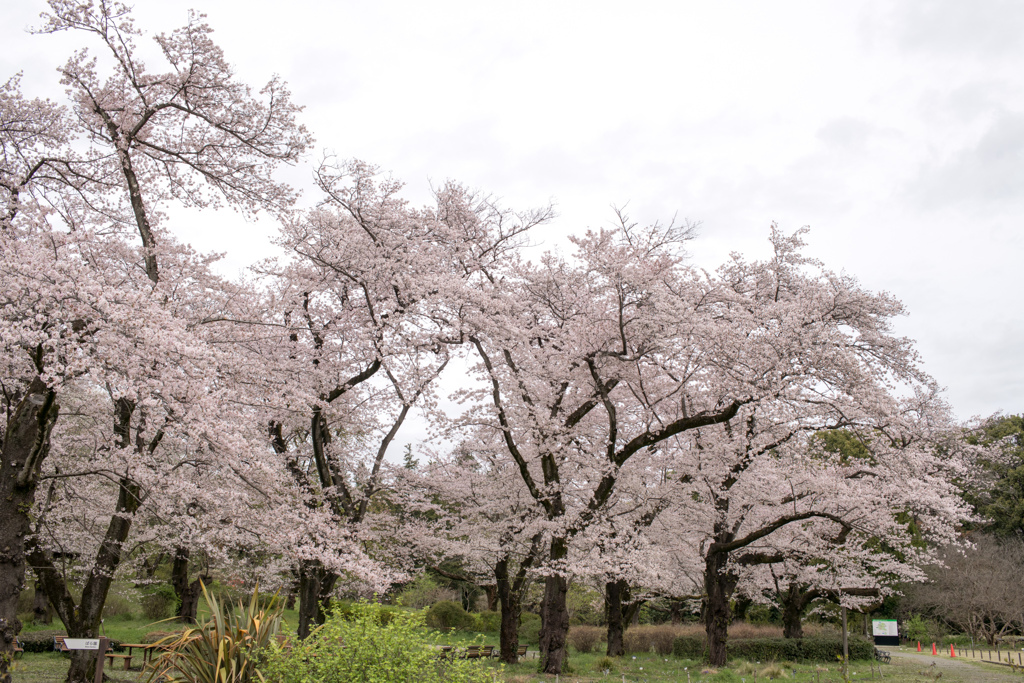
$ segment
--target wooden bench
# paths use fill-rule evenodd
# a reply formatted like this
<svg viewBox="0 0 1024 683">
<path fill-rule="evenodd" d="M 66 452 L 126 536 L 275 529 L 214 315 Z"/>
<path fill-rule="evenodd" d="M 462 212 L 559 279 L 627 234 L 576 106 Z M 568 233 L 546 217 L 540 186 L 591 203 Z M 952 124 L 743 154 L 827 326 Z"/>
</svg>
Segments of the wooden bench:
<svg viewBox="0 0 1024 683">
<path fill-rule="evenodd" d="M 105 656 L 109 661 L 111 665 L 117 660 L 123 661 L 124 665 L 124 670 L 130 670 L 132 654 L 119 654 L 111 652 L 106 652 Z M 54 636 L 54 649 L 60 652 L 65 653 L 73 652 L 67 646 L 65 641 L 66 636 Z"/>
<path fill-rule="evenodd" d="M 876 660 L 889 664 L 891 663 L 891 655 L 889 652 L 875 648 L 874 651 L 874 656 Z"/>
<path fill-rule="evenodd" d="M 14 643 L 13 648 L 12 658 L 17 656 L 19 654 L 24 652 L 23 646 L 20 640 L 16 638 Z"/>
</svg>

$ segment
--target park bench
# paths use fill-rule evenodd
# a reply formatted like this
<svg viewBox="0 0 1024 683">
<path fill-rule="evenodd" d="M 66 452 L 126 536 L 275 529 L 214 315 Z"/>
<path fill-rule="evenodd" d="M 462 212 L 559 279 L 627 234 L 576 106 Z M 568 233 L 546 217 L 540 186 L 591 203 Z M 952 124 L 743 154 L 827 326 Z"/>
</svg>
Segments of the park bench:
<svg viewBox="0 0 1024 683">
<path fill-rule="evenodd" d="M 887 663 L 887 664 L 891 663 L 891 656 L 889 652 L 875 648 L 874 651 L 874 655 L 875 659 L 881 662 Z"/>
<path fill-rule="evenodd" d="M 111 665 L 117 660 L 121 660 L 124 664 L 124 670 L 130 670 L 132 654 L 120 654 L 106 651 L 105 656 Z M 65 642 L 66 636 L 54 636 L 54 649 L 63 653 L 70 653 L 71 651 L 67 646 Z"/>
<path fill-rule="evenodd" d="M 16 638 L 13 648 L 13 652 L 12 657 L 16 657 L 20 653 L 24 653 L 23 645 L 20 640 Z"/>
</svg>

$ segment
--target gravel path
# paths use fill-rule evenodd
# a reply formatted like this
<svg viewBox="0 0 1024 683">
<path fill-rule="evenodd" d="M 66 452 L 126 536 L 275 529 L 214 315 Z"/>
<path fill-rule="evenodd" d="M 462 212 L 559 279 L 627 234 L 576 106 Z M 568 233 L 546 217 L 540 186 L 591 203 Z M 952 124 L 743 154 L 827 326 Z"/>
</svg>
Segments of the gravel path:
<svg viewBox="0 0 1024 683">
<path fill-rule="evenodd" d="M 1005 673 L 990 670 L 974 664 L 947 658 L 915 653 L 905 652 L 886 648 L 894 658 L 920 663 L 923 669 L 930 666 L 934 663 L 939 670 L 956 675 L 966 681 L 981 683 L 1021 683 L 1022 677 L 1009 672 Z"/>
</svg>

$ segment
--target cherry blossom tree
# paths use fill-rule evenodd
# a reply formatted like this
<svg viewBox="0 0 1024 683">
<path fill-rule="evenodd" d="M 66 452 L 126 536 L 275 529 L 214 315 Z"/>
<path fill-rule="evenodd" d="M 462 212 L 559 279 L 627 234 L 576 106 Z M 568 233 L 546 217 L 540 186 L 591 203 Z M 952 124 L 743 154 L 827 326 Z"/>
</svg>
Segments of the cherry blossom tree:
<svg viewBox="0 0 1024 683">
<path fill-rule="evenodd" d="M 499 632 L 501 661 L 512 663 L 517 659 L 518 631 L 523 599 L 535 576 L 533 571 L 541 558 L 545 533 L 543 511 L 525 488 L 515 464 L 493 439 L 486 441 L 468 441 L 448 454 L 434 456 L 422 469 L 400 471 L 395 490 L 401 518 L 393 534 L 400 534 L 419 562 L 437 568 L 444 559 L 457 559 L 462 569 L 460 577 L 477 584 L 493 586 L 501 614 Z"/>
<path fill-rule="evenodd" d="M 530 493 L 544 509 L 552 531 L 543 569 L 548 573 L 543 611 L 542 669 L 557 674 L 565 660 L 566 594 L 572 540 L 602 518 L 628 468 L 653 449 L 670 449 L 677 455 L 676 476 L 711 506 L 697 514 L 714 527 L 702 550 L 707 598 L 705 614 L 715 664 L 723 661 L 729 597 L 735 585 L 727 566 L 734 552 L 755 553 L 757 542 L 787 525 L 823 520 L 840 527 L 851 524 L 845 502 L 804 496 L 790 513 L 773 506 L 775 517 L 756 517 L 728 493 L 743 479 L 761 496 L 800 473 L 797 453 L 786 449 L 814 430 L 853 426 L 893 433 L 883 461 L 909 480 L 942 482 L 927 495 L 929 503 L 952 490 L 926 448 L 918 447 L 918 425 L 900 417 L 918 410 L 910 400 L 904 407 L 895 395 L 901 387 L 929 399 L 933 382 L 918 370 L 911 342 L 888 334 L 888 320 L 902 311 L 894 298 L 863 291 L 852 278 L 831 274 L 800 254 L 801 236 L 772 231 L 773 258 L 750 263 L 738 256 L 714 275 L 684 267 L 677 245 L 679 234 L 661 228 L 641 230 L 624 222 L 623 228 L 575 239 L 578 249 L 573 261 L 548 254 L 537 265 L 523 264 L 518 278 L 505 278 L 466 320 L 491 402 L 467 419 L 490 424 L 515 462 Z M 950 538 L 958 507 L 938 505 L 934 538 Z M 731 515 L 757 521 L 746 533 Z M 876 492 L 876 511 L 891 502 Z M 879 526 L 897 536 L 895 520 Z M 909 462 L 919 467 L 920 476 L 907 472 Z M 820 480 L 813 491 L 828 490 Z M 811 467 L 805 477 L 822 474 Z"/>
<path fill-rule="evenodd" d="M 382 490 L 385 455 L 415 405 L 429 411 L 434 405 L 433 384 L 449 362 L 451 345 L 461 342 L 461 332 L 450 302 L 459 300 L 462 289 L 495 271 L 528 230 L 548 218 L 548 210 L 515 214 L 452 183 L 437 191 L 435 208 L 413 209 L 400 197 L 401 184 L 380 174 L 376 168 L 359 161 L 341 163 L 323 163 L 316 178 L 326 199 L 314 210 L 285 224 L 279 242 L 292 257 L 286 264 L 264 264 L 263 271 L 273 277 L 274 317 L 270 327 L 281 334 L 267 348 L 279 396 L 267 408 L 273 447 L 286 461 L 310 508 L 328 512 L 333 524 L 358 536 L 374 496 Z M 323 622 L 323 603 L 331 594 L 340 570 L 315 558 L 300 563 L 300 636 L 305 637 L 311 624 Z"/>
<path fill-rule="evenodd" d="M 190 422 L 195 391 L 163 388 L 173 374 L 178 380 L 210 362 L 199 335 L 190 334 L 186 313 L 197 307 L 185 298 L 210 284 L 197 284 L 192 272 L 177 271 L 166 283 L 161 280 L 159 258 L 176 260 L 179 249 L 158 222 L 160 204 L 173 198 L 192 206 L 210 206 L 220 198 L 245 210 L 286 208 L 294 193 L 269 177 L 274 164 L 295 160 L 310 138 L 294 121 L 295 108 L 282 85 L 274 79 L 257 99 L 235 80 L 198 15 L 184 29 L 156 39 L 171 69 L 165 74 L 148 73 L 138 59 L 133 41 L 138 34 L 125 7 L 116 3 L 80 4 L 53 0 L 41 32 L 79 30 L 101 42 L 111 66 L 111 76 L 102 82 L 96 60 L 81 50 L 60 72 L 73 102 L 73 118 L 49 103 L 21 99 L 12 80 L 4 87 L 4 304 L 5 426 L 2 467 L 18 490 L 5 500 L 4 546 L 20 548 L 4 567 L 2 613 L 5 648 L 16 631 L 12 602 L 25 573 L 20 549 L 30 536 L 28 516 L 42 470 L 60 427 L 58 397 L 64 389 L 93 395 L 101 386 L 110 401 L 107 437 L 98 439 L 97 457 L 145 459 L 156 452 L 173 424 L 189 425 L 191 434 L 209 432 Z M 108 471 L 119 472 L 114 508 L 79 605 L 67 626 L 71 635 L 92 635 L 140 499 L 141 485 L 120 462 Z M 51 601 L 66 603 L 67 589 L 47 567 L 44 547 L 32 551 Z M 68 680 L 84 679 L 85 657 L 74 658 Z M 179 371 L 170 362 L 188 357 L 189 350 L 202 360 Z M 141 249 L 130 244 L 128 231 L 114 229 L 129 226 L 141 237 Z M 136 263 L 144 263 L 140 282 Z"/>
</svg>

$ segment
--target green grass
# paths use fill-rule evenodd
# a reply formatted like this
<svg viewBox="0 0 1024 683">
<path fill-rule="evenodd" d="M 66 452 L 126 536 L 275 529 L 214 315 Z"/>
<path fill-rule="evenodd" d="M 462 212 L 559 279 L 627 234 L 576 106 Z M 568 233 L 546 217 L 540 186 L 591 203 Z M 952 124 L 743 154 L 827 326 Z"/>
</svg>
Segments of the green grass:
<svg viewBox="0 0 1024 683">
<path fill-rule="evenodd" d="M 573 672 L 563 673 L 558 679 L 559 683 L 617 683 L 624 680 L 630 683 L 675 683 L 688 681 L 692 683 L 742 683 L 767 682 L 768 663 L 733 661 L 729 667 L 715 671 L 696 661 L 657 656 L 653 654 L 612 658 L 612 666 L 607 675 L 599 667 L 607 664 L 603 655 L 571 653 L 569 662 Z M 18 658 L 13 683 L 52 683 L 62 681 L 69 665 L 66 659 L 55 653 L 28 654 Z M 838 663 L 825 665 L 781 663 L 779 667 L 786 675 L 778 680 L 795 683 L 839 683 L 842 679 Z M 930 683 L 935 681 L 934 674 L 921 664 L 894 659 L 892 665 L 881 665 L 884 683 Z M 538 660 L 531 657 L 516 665 L 504 667 L 505 683 L 521 683 L 554 682 L 556 677 L 537 674 Z M 116 669 L 109 671 L 111 683 L 141 683 L 146 678 L 138 671 L 128 673 Z M 872 681 L 869 661 L 851 662 L 851 681 Z M 945 672 L 939 680 L 943 683 L 968 683 L 976 679 L 972 676 L 963 677 L 953 672 Z M 1009 674 L 1009 669 L 987 666 L 983 669 Z M 469 639 L 450 642 L 473 642 Z M 1024 676 L 1017 676 L 1024 683 Z"/>
</svg>

